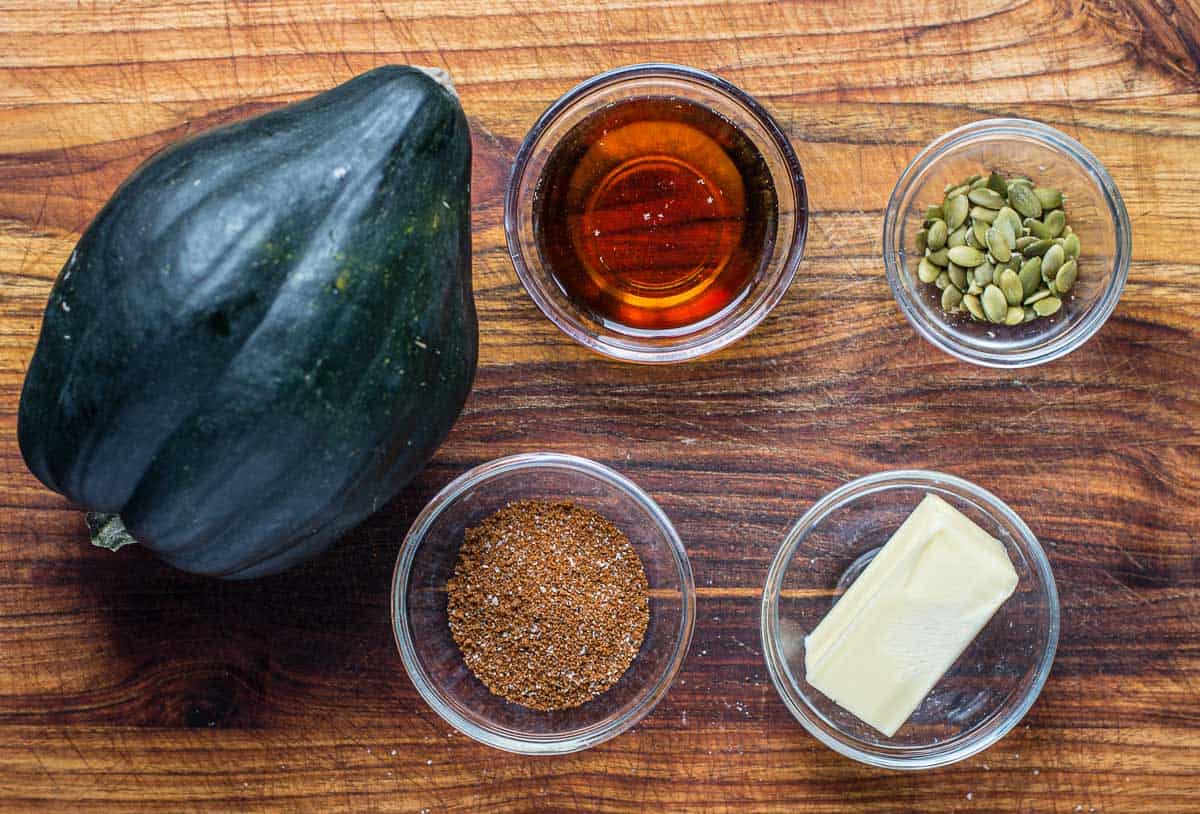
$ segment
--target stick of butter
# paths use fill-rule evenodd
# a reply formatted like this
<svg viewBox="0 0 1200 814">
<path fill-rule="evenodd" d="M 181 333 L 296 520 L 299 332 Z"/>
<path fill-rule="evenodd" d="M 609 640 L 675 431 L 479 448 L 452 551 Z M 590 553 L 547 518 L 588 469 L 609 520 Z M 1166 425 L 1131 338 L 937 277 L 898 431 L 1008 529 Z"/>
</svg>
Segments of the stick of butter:
<svg viewBox="0 0 1200 814">
<path fill-rule="evenodd" d="M 1003 545 L 943 499 L 929 493 L 805 640 L 806 682 L 888 737 L 892 737 L 1014 590 L 1019 579 Z"/>
</svg>

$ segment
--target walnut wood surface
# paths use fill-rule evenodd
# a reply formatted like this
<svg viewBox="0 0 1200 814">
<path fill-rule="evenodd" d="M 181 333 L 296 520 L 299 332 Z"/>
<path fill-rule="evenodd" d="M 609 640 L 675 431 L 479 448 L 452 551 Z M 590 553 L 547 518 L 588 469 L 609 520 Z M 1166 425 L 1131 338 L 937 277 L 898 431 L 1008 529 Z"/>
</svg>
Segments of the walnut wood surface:
<svg viewBox="0 0 1200 814">
<path fill-rule="evenodd" d="M 0 0 L 0 811 L 399 811 L 1200 812 L 1200 438 L 1200 181 L 1200 16 L 1188 0 L 794 3 L 664 0 L 593 7 L 569 2 L 319 2 L 315 0 L 82 3 Z M 26 473 L 15 442 L 15 407 L 49 287 L 80 232 L 124 176 L 157 148 L 189 133 L 303 97 L 386 61 L 441 66 L 452 72 L 475 131 L 474 270 L 482 332 L 481 371 L 464 415 L 433 463 L 402 496 L 316 562 L 280 577 L 232 585 L 179 575 L 135 549 L 112 554 L 88 546 L 82 516 Z M 586 455 L 621 469 L 660 501 L 688 545 L 700 590 L 698 625 L 690 656 L 668 698 L 633 732 L 580 755 L 534 760 L 488 750 L 451 731 L 416 696 L 391 642 L 387 591 L 399 539 L 424 501 L 461 470 L 497 456 L 539 448 Z M 538 311 L 519 286 L 502 241 L 502 190 L 516 146 L 541 109 L 579 80 L 616 64 L 670 60 L 717 71 L 765 101 L 786 129 L 806 170 L 814 213 L 801 274 L 779 307 L 751 336 L 711 359 L 655 370 L 606 362 L 567 341 Z M 758 600 L 768 563 L 786 527 L 821 494 L 853 477 L 892 467 L 940 468 L 993 488 L 1023 516 L 1048 548 L 1063 600 L 1062 644 L 1049 683 L 1024 724 L 980 757 L 919 776 L 867 769 L 825 750 L 791 718 L 765 676 L 757 630 Z M 1065 360 L 1015 374 L 978 369 L 945 357 L 917 338 L 892 302 L 879 256 L 882 209 L 898 173 L 922 145 L 951 127 L 983 116 L 1033 115 L 1080 139 L 1102 159 L 1123 191 L 1133 224 L 1134 260 L 1125 296 L 1101 333 Z"/>
</svg>

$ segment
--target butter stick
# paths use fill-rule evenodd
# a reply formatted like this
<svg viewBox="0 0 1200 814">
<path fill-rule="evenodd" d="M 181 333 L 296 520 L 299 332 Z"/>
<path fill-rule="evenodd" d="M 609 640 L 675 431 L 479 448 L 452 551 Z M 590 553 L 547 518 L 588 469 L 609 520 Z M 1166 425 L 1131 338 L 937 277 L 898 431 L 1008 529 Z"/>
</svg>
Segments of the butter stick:
<svg viewBox="0 0 1200 814">
<path fill-rule="evenodd" d="M 1015 589 L 1019 579 L 1003 545 L 943 499 L 929 493 L 805 640 L 805 670 L 808 683 L 887 737 L 893 736 Z"/>
</svg>

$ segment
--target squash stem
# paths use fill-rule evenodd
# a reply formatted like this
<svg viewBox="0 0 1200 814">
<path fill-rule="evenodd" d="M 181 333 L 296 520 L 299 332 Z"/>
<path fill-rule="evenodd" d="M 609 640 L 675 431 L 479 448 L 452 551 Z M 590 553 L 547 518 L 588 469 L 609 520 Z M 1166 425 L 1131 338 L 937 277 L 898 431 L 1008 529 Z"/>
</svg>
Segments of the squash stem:
<svg viewBox="0 0 1200 814">
<path fill-rule="evenodd" d="M 137 542 L 129 533 L 119 515 L 96 512 L 88 512 L 85 517 L 91 536 L 91 541 L 93 545 L 113 551 Z"/>
</svg>

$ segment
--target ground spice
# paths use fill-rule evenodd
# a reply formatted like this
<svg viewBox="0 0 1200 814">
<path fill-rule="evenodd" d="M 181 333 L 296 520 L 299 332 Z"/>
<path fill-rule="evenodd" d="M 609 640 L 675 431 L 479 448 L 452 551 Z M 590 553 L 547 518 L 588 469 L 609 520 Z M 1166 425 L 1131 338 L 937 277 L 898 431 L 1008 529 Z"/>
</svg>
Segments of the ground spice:
<svg viewBox="0 0 1200 814">
<path fill-rule="evenodd" d="M 453 577 L 447 582 L 450 631 L 472 673 L 495 695 L 537 710 L 564 709 L 581 705 L 615 685 L 639 652 L 649 619 L 648 583 L 641 560 L 624 533 L 600 514 L 568 502 L 524 501 L 511 503 L 466 532 Z"/>
</svg>

